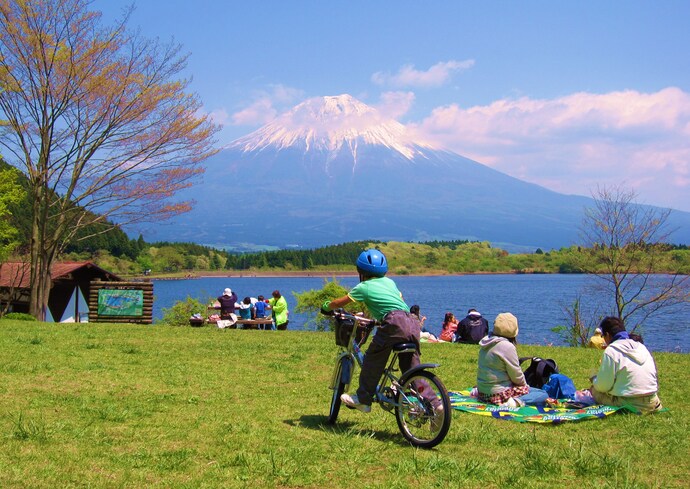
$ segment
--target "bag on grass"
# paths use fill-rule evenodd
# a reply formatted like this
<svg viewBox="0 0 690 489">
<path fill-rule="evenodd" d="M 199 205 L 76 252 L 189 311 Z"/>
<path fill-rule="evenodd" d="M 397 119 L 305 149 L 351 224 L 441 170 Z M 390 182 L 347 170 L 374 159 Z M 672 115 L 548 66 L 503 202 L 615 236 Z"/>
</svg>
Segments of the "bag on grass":
<svg viewBox="0 0 690 489">
<path fill-rule="evenodd" d="M 229 328 L 236 324 L 237 320 L 237 316 L 233 313 L 229 314 L 229 319 L 222 319 L 218 320 L 216 324 L 218 328 L 222 329 Z"/>
<path fill-rule="evenodd" d="M 529 367 L 524 371 L 525 379 L 528 385 L 535 388 L 542 388 L 548 381 L 551 375 L 559 372 L 556 362 L 552 359 L 543 359 L 539 357 L 522 357 L 518 359 L 521 365 L 527 359 L 531 360 Z"/>
<path fill-rule="evenodd" d="M 574 383 L 570 378 L 563 374 L 552 374 L 546 384 L 544 384 L 543 389 L 548 393 L 550 398 L 555 399 L 575 399 L 576 391 Z"/>
</svg>

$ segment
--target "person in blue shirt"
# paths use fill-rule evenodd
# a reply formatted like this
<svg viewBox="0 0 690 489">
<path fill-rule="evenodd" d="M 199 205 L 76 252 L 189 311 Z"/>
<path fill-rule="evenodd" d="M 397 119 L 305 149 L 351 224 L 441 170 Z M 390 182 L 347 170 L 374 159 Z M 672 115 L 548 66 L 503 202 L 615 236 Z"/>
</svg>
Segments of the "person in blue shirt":
<svg viewBox="0 0 690 489">
<path fill-rule="evenodd" d="M 262 295 L 258 295 L 257 301 L 254 305 L 255 309 L 255 319 L 262 319 L 266 317 L 266 312 L 268 308 L 268 304 L 265 301 L 265 297 Z"/>
</svg>

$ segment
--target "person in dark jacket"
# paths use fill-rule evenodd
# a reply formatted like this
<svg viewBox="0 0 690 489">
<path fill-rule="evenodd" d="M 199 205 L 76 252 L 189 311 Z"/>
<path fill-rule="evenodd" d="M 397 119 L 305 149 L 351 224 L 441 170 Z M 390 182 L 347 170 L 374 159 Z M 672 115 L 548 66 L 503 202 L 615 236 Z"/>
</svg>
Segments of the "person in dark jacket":
<svg viewBox="0 0 690 489">
<path fill-rule="evenodd" d="M 470 308 L 467 315 L 459 324 L 456 333 L 456 343 L 479 344 L 480 340 L 488 334 L 488 322 L 476 309 Z"/>
<path fill-rule="evenodd" d="M 235 313 L 235 304 L 238 299 L 236 294 L 229 288 L 225 288 L 223 293 L 224 294 L 217 298 L 220 305 L 220 315 L 221 319 L 230 319 L 233 317 L 231 315 Z"/>
</svg>

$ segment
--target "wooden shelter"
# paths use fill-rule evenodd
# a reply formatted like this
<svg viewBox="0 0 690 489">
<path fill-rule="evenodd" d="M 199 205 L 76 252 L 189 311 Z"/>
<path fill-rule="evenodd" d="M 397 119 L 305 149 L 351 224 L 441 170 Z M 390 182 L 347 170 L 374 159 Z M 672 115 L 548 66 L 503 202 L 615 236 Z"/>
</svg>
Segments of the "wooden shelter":
<svg viewBox="0 0 690 489">
<path fill-rule="evenodd" d="M 92 283 L 103 282 L 122 282 L 121 278 L 89 262 L 58 262 L 51 267 L 51 276 L 52 282 L 46 314 L 46 320 L 61 321 L 73 321 L 77 322 L 86 319 L 86 315 L 90 312 L 86 301 L 90 294 Z M 9 311 L 29 313 L 30 283 L 30 264 L 22 262 L 9 262 L 0 265 L 0 308 L 4 309 L 9 302 Z"/>
</svg>

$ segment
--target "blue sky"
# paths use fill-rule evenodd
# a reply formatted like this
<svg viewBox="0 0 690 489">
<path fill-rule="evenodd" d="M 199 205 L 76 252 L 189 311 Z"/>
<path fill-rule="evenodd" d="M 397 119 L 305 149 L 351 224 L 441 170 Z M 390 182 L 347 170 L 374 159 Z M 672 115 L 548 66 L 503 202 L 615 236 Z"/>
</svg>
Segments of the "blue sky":
<svg viewBox="0 0 690 489">
<path fill-rule="evenodd" d="M 223 145 L 260 127 L 279 114 L 307 98 L 348 93 L 414 129 L 428 142 L 457 152 L 510 175 L 565 193 L 588 195 L 599 185 L 620 184 L 637 192 L 639 202 L 690 211 L 690 59 L 690 1 L 431 1 L 310 1 L 138 0 L 129 25 L 147 36 L 180 43 L 190 55 L 186 75 L 193 78 L 190 88 L 201 96 L 205 108 L 223 128 L 218 141 Z M 103 12 L 109 22 L 131 1 L 95 0 L 92 7 Z"/>
</svg>

